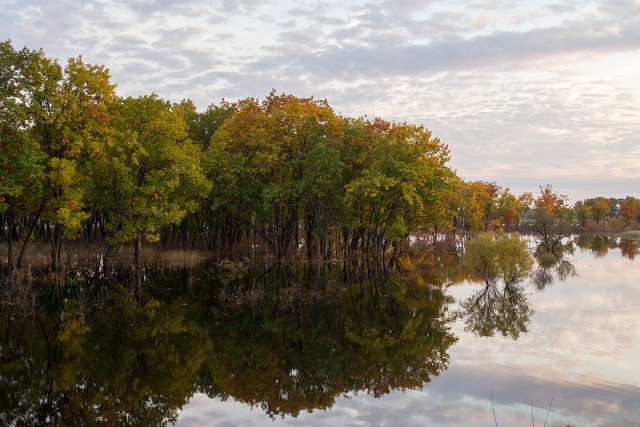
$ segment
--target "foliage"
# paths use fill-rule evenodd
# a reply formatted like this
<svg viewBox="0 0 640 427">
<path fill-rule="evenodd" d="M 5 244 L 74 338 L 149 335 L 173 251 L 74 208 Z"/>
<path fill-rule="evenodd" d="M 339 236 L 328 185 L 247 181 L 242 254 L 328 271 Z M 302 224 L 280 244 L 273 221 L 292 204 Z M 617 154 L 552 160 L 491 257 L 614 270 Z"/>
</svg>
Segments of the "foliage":
<svg viewBox="0 0 640 427">
<path fill-rule="evenodd" d="M 492 284 L 500 280 L 507 284 L 517 283 L 526 278 L 532 267 L 533 262 L 525 241 L 521 239 L 518 233 L 505 234 L 495 237 L 494 233 L 481 233 L 470 240 L 465 247 L 464 263 L 469 272 L 483 280 L 487 284 Z"/>
<path fill-rule="evenodd" d="M 63 241 L 77 239 L 107 244 L 104 265 L 125 245 L 133 241 L 140 250 L 143 238 L 150 242 L 161 240 L 165 246 L 204 247 L 226 258 L 241 244 L 245 254 L 269 253 L 280 258 L 306 253 L 307 259 L 322 260 L 366 253 L 382 259 L 392 250 L 397 252 L 409 235 L 432 231 L 523 231 L 525 225 L 544 237 L 547 246 L 572 231 L 573 218 L 585 229 L 592 217 L 598 228 L 633 228 L 639 219 L 640 203 L 635 197 L 587 199 L 569 210 L 566 196 L 555 193 L 550 185 L 541 186 L 538 198 L 527 192 L 518 196 L 495 182 L 462 180 L 449 168 L 449 148 L 423 126 L 401 122 L 339 116 L 326 101 L 272 92 L 263 100 L 250 98 L 233 102 L 222 101 L 199 112 L 191 100 L 171 103 L 154 94 L 125 98 L 118 98 L 106 67 L 84 63 L 83 57 L 71 58 L 63 66 L 40 50 L 14 49 L 10 41 L 0 43 L 0 191 L 0 231 L 7 241 L 9 265 L 22 265 L 26 246 L 34 237 L 51 243 L 51 266 L 60 269 Z M 13 243 L 23 242 L 15 263 Z"/>
<path fill-rule="evenodd" d="M 111 137 L 94 146 L 90 162 L 90 175 L 94 184 L 92 203 L 94 209 L 104 215 L 108 244 L 117 247 L 142 235 L 149 241 L 159 240 L 159 230 L 170 224 L 178 224 L 186 215 L 198 209 L 198 200 L 209 191 L 210 185 L 200 167 L 201 150 L 189 139 L 181 105 L 172 105 L 153 94 L 136 98 L 121 99 L 111 105 L 112 123 Z"/>
</svg>

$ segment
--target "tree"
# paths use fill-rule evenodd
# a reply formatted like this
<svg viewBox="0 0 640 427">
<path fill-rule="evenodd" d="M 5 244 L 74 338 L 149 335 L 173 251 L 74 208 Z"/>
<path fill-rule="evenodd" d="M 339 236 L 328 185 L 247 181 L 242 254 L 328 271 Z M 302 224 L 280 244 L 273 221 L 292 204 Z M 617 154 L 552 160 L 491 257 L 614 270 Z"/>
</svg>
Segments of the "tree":
<svg viewBox="0 0 640 427">
<path fill-rule="evenodd" d="M 233 114 L 215 133 L 206 154 L 207 173 L 214 185 L 210 198 L 212 208 L 219 216 L 227 215 L 259 235 L 267 244 L 276 257 L 284 257 L 296 235 L 300 217 L 305 207 L 312 209 L 331 209 L 330 205 L 310 207 L 309 203 L 315 202 L 328 204 L 330 200 L 321 187 L 324 183 L 311 181 L 319 176 L 308 169 L 311 163 L 310 158 L 320 155 L 321 151 L 331 149 L 341 139 L 342 122 L 327 103 L 309 98 L 298 98 L 291 95 L 277 95 L 273 91 L 263 102 L 253 99 L 247 99 L 238 103 Z"/>
<path fill-rule="evenodd" d="M 500 191 L 497 203 L 497 220 L 500 224 L 504 224 L 505 228 L 514 227 L 516 228 L 520 220 L 521 208 L 518 199 L 511 193 L 509 188 L 505 188 Z"/>
<path fill-rule="evenodd" d="M 489 224 L 493 222 L 497 215 L 497 197 L 500 192 L 500 188 L 495 182 L 477 181 L 467 182 L 465 193 L 465 199 L 464 212 L 465 224 L 467 229 L 473 231 L 489 231 Z"/>
<path fill-rule="evenodd" d="M 551 185 L 548 184 L 544 187 L 540 186 L 540 196 L 535 201 L 535 206 L 538 208 L 544 208 L 555 219 L 560 217 L 566 208 L 566 204 L 567 196 L 555 193 Z"/>
<path fill-rule="evenodd" d="M 581 201 L 575 203 L 574 210 L 579 224 L 584 228 L 587 224 L 589 219 L 592 215 L 591 208 L 585 204 Z"/>
<path fill-rule="evenodd" d="M 38 143 L 46 158 L 45 179 L 41 207 L 42 218 L 53 224 L 53 231 L 50 237 L 52 248 L 52 269 L 60 269 L 62 245 L 64 239 L 77 237 L 82 221 L 89 215 L 84 209 L 83 199 L 87 185 L 83 168 L 84 159 L 93 144 L 99 143 L 107 136 L 109 116 L 107 108 L 113 98 L 114 86 L 110 83 L 108 70 L 104 67 L 85 64 L 81 57 L 69 60 L 64 70 L 55 61 L 45 57 L 43 53 L 39 51 L 39 60 L 34 62 L 30 74 L 29 112 L 31 123 L 30 133 Z"/>
<path fill-rule="evenodd" d="M 604 219 L 610 208 L 609 199 L 602 197 L 596 197 L 592 202 L 590 207 L 591 211 L 592 218 L 596 221 L 596 224 L 599 228 L 599 224 L 602 219 Z"/>
<path fill-rule="evenodd" d="M 635 222 L 637 217 L 640 210 L 640 200 L 631 196 L 627 196 L 622 202 L 620 206 L 620 215 L 625 219 L 625 223 L 627 226 Z"/>
<path fill-rule="evenodd" d="M 27 131 L 30 120 L 28 112 L 28 105 L 30 89 L 28 71 L 39 58 L 39 53 L 25 48 L 19 51 L 14 50 L 9 41 L 0 43 L 0 171 L 0 213 L 6 214 L 8 255 L 7 260 L 9 266 L 14 266 L 13 242 L 18 237 L 17 222 L 29 207 L 37 206 L 44 179 L 44 157 L 37 142 Z"/>
<path fill-rule="evenodd" d="M 430 131 L 421 126 L 417 126 L 404 123 L 390 123 L 379 119 L 364 124 L 368 143 L 368 154 L 362 172 L 347 183 L 345 187 L 345 204 L 361 218 L 360 224 L 369 236 L 374 256 L 383 255 L 386 244 L 411 231 L 431 225 L 438 225 L 452 216 L 448 211 L 448 203 L 443 203 L 440 197 L 449 187 L 453 174 L 446 164 L 449 159 L 449 149 L 437 138 L 433 138 Z"/>
<path fill-rule="evenodd" d="M 199 147 L 189 139 L 181 105 L 173 105 L 153 94 L 135 98 L 118 99 L 112 106 L 113 121 L 111 137 L 94 146 L 91 161 L 90 174 L 93 183 L 92 204 L 105 218 L 108 247 L 105 257 L 105 266 L 108 267 L 110 259 L 126 242 L 135 241 L 136 264 L 141 263 L 141 245 L 143 237 L 151 241 L 158 241 L 160 229 L 170 224 L 178 224 L 188 212 L 192 212 L 198 207 L 200 199 L 212 188 L 204 175 L 200 164 L 202 153 Z"/>
<path fill-rule="evenodd" d="M 493 284 L 501 279 L 506 284 L 518 283 L 526 277 L 531 269 L 533 261 L 527 247 L 526 241 L 522 240 L 518 233 L 504 234 L 496 238 L 494 233 L 481 233 L 471 239 L 467 244 L 465 248 L 464 263 L 469 272 L 480 278 L 487 284 Z"/>
<path fill-rule="evenodd" d="M 520 227 L 520 231 L 522 232 L 522 228 L 524 221 L 525 215 L 531 208 L 534 204 L 534 198 L 532 192 L 523 192 L 518 198 L 518 204 L 520 208 L 520 212 L 516 227 L 519 223 Z"/>
</svg>

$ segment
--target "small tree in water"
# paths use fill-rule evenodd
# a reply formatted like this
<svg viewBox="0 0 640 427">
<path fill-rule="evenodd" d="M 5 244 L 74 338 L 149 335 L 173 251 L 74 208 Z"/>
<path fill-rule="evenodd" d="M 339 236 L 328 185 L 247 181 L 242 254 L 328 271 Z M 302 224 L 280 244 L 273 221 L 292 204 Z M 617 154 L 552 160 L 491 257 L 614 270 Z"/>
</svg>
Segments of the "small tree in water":
<svg viewBox="0 0 640 427">
<path fill-rule="evenodd" d="M 464 263 L 468 272 L 484 281 L 484 286 L 461 303 L 459 315 L 465 320 L 465 330 L 470 331 L 480 336 L 493 336 L 497 330 L 503 335 L 515 339 L 528 330 L 526 326 L 533 311 L 527 299 L 524 287 L 517 284 L 527 277 L 533 265 L 533 261 L 526 244 L 517 233 L 495 237 L 493 233 L 484 233 L 477 236 L 467 243 Z M 503 286 L 499 286 L 499 281 L 503 281 Z"/>
<path fill-rule="evenodd" d="M 480 277 L 487 284 L 494 284 L 501 278 L 506 285 L 517 283 L 526 278 L 533 265 L 533 261 L 526 244 L 520 237 L 519 233 L 507 234 L 495 238 L 493 233 L 481 233 L 466 244 L 464 262 L 469 272 Z"/>
</svg>

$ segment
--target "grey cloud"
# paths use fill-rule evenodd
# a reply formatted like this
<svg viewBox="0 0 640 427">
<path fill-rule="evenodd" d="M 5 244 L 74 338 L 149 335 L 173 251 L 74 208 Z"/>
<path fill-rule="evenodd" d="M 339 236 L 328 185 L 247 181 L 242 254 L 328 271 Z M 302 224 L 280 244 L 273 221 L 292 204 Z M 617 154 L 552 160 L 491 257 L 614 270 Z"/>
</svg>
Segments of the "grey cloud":
<svg viewBox="0 0 640 427">
<path fill-rule="evenodd" d="M 130 34 L 124 34 L 122 35 L 116 35 L 111 37 L 110 42 L 106 46 L 106 48 L 116 51 L 127 51 L 136 53 L 142 50 L 147 48 L 147 42 L 142 38 L 138 36 Z"/>
<path fill-rule="evenodd" d="M 118 7 L 122 7 L 127 8 L 136 14 L 140 18 L 151 17 L 149 16 L 160 14 L 176 14 L 184 16 L 197 16 L 197 10 L 195 7 L 199 2 L 178 2 L 171 0 L 128 0 L 126 1 L 120 0 L 112 2 Z"/>
<path fill-rule="evenodd" d="M 259 0 L 220 0 L 218 10 L 225 13 L 241 13 L 246 14 L 254 11 L 264 2 Z"/>
<path fill-rule="evenodd" d="M 289 58 L 304 68 L 308 63 L 318 70 L 323 70 L 323 74 L 326 78 L 345 77 L 355 74 L 363 76 L 381 75 L 412 75 L 417 73 L 432 72 L 456 69 L 470 69 L 487 66 L 494 67 L 498 64 L 506 62 L 517 62 L 537 59 L 549 55 L 562 55 L 589 50 L 606 52 L 636 49 L 640 49 L 640 28 L 628 27 L 617 33 L 611 34 L 604 33 L 594 34 L 591 28 L 585 28 L 580 25 L 571 27 L 534 30 L 525 33 L 511 32 L 496 32 L 490 35 L 476 37 L 468 40 L 457 37 L 452 37 L 425 45 L 409 45 L 383 49 L 372 47 L 364 47 L 351 44 L 338 49 L 326 50 L 315 53 L 300 54 Z M 263 63 L 257 63 L 258 67 L 262 68 Z"/>
</svg>

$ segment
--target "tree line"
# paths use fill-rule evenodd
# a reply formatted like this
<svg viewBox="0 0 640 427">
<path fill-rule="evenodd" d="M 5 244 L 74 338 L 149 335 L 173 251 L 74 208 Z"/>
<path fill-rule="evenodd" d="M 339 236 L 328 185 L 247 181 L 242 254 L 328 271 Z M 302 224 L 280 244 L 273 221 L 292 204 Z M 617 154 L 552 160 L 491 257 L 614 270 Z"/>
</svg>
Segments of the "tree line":
<svg viewBox="0 0 640 427">
<path fill-rule="evenodd" d="M 628 198 L 601 214 L 597 199 L 568 210 L 564 199 L 545 186 L 536 200 L 530 192 L 518 196 L 492 182 L 465 182 L 448 165 L 450 149 L 423 126 L 377 119 L 342 117 L 325 101 L 272 92 L 263 100 L 249 98 L 235 102 L 222 101 L 199 113 L 192 101 L 170 102 L 153 93 L 136 97 L 119 97 L 106 67 L 88 64 L 80 57 L 69 59 L 64 67 L 40 50 L 14 49 L 10 41 L 0 42 L 0 230 L 6 240 L 8 265 L 24 266 L 25 248 L 34 239 L 50 241 L 52 268 L 60 267 L 63 242 L 80 238 L 105 243 L 104 262 L 107 266 L 124 245 L 134 242 L 137 259 L 144 241 L 169 243 L 226 252 L 242 241 L 258 241 L 278 258 L 303 249 L 309 259 L 328 259 L 332 253 L 383 255 L 400 240 L 420 230 L 485 230 L 497 227 L 518 230 L 527 211 L 545 206 L 549 197 L 560 205 L 547 207 L 556 218 L 570 211 L 579 221 L 589 216 L 599 224 L 608 214 L 622 216 L 628 224 L 637 220 L 638 199 Z"/>
</svg>

